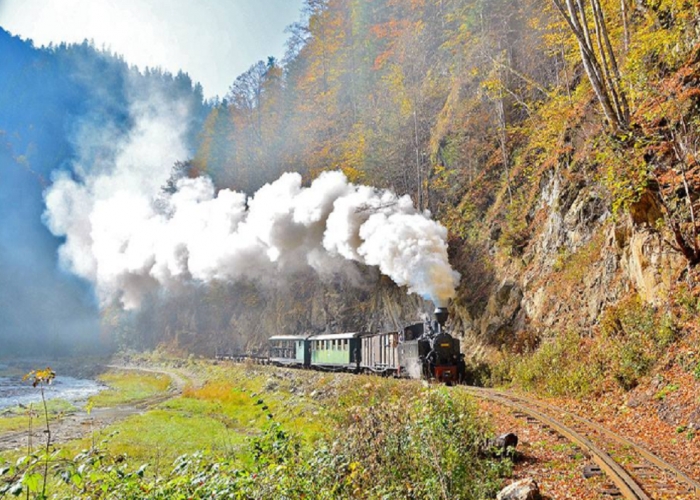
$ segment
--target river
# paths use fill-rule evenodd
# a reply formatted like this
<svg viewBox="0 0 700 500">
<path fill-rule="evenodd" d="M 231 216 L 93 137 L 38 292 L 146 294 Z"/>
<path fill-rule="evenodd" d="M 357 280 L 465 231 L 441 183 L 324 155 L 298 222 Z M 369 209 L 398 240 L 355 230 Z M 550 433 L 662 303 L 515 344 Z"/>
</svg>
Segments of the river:
<svg viewBox="0 0 700 500">
<path fill-rule="evenodd" d="M 105 386 L 94 380 L 58 375 L 52 383 L 44 388 L 45 398 L 50 399 L 60 398 L 74 403 L 86 400 L 90 396 L 96 394 L 102 390 Z M 21 375 L 11 374 L 5 374 L 0 376 L 0 411 L 6 408 L 40 402 L 41 398 L 40 388 L 33 387 L 30 380 L 23 381 Z M 0 365 L 0 373 L 1 375 L 4 367 Z"/>
</svg>

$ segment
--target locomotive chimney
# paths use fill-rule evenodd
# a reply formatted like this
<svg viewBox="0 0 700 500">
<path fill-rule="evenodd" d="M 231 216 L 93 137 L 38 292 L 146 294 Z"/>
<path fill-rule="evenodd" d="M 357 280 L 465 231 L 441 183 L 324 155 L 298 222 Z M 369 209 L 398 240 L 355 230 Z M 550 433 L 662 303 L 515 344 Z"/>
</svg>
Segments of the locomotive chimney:
<svg viewBox="0 0 700 500">
<path fill-rule="evenodd" d="M 441 327 L 444 327 L 449 315 L 448 311 L 446 307 L 439 307 L 435 309 L 434 314 L 435 318 Z"/>
</svg>

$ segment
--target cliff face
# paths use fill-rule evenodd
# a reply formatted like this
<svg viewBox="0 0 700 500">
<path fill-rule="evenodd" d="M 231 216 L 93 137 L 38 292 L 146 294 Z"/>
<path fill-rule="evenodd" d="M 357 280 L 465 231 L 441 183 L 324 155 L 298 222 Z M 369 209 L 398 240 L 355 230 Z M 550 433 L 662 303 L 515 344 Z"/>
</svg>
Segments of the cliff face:
<svg viewBox="0 0 700 500">
<path fill-rule="evenodd" d="M 454 327 L 476 346 L 528 348 L 527 339 L 542 339 L 567 331 L 574 331 L 584 335 L 592 335 L 604 309 L 633 293 L 652 308 L 668 305 L 669 293 L 685 268 L 686 262 L 682 255 L 669 244 L 670 235 L 655 229 L 662 214 L 656 196 L 646 191 L 626 214 L 615 216 L 611 213 L 609 196 L 601 185 L 595 182 L 583 183 L 568 179 L 555 172 L 542 182 L 536 207 L 528 216 L 542 223 L 530 225 L 536 229 L 521 254 L 505 256 L 499 251 L 495 241 L 488 242 L 494 265 L 494 280 L 484 307 L 475 314 L 460 305 L 455 307 Z"/>
</svg>

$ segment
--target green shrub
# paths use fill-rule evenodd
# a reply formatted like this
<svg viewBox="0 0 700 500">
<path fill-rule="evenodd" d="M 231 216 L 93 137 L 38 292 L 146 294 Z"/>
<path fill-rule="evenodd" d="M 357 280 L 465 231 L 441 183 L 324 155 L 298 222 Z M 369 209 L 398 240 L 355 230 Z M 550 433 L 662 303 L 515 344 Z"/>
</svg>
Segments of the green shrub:
<svg viewBox="0 0 700 500">
<path fill-rule="evenodd" d="M 676 340 L 677 331 L 671 316 L 667 313 L 661 314 L 642 302 L 638 296 L 632 296 L 607 309 L 600 319 L 600 336 L 597 347 L 598 355 L 608 367 L 613 378 L 623 389 L 628 390 L 636 386 L 639 382 L 640 378 L 648 374 L 656 359 Z"/>
<path fill-rule="evenodd" d="M 599 330 L 593 337 L 582 337 L 574 332 L 567 332 L 542 343 L 534 353 L 525 356 L 505 355 L 492 369 L 492 383 L 507 383 L 511 381 L 524 388 L 557 396 L 585 396 L 609 382 L 629 391 L 638 384 L 641 378 L 647 375 L 663 352 L 677 339 L 678 331 L 672 316 L 667 313 L 661 313 L 642 303 L 638 296 L 632 296 L 607 309 L 601 316 Z M 700 379 L 700 370 L 696 374 Z"/>
<path fill-rule="evenodd" d="M 585 395 L 592 392 L 596 380 L 601 374 L 598 366 L 582 362 L 586 355 L 586 349 L 581 338 L 573 332 L 569 332 L 544 343 L 533 355 L 519 359 L 513 370 L 513 380 L 522 387 L 558 396 L 565 395 Z"/>
<path fill-rule="evenodd" d="M 509 462 L 494 462 L 479 458 L 479 448 L 485 434 L 485 425 L 477 418 L 473 403 L 466 396 L 440 388 L 412 395 L 407 394 L 393 402 L 354 407 L 340 423 L 341 428 L 347 428 L 346 438 L 340 447 L 349 462 L 357 467 L 353 482 L 356 489 L 368 493 L 370 498 L 489 498 L 496 493 L 500 477 L 509 470 Z"/>
</svg>

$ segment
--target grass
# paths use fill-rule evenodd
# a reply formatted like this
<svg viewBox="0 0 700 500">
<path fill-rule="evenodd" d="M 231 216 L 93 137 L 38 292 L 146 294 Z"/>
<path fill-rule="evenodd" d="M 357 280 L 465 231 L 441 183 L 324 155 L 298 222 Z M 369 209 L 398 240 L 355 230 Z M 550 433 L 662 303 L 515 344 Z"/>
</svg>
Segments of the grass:
<svg viewBox="0 0 700 500">
<path fill-rule="evenodd" d="M 115 370 L 102 374 L 97 378 L 110 388 L 89 398 L 89 404 L 96 408 L 109 407 L 138 402 L 165 393 L 171 387 L 171 380 L 167 375 L 136 371 Z"/>
<path fill-rule="evenodd" d="M 0 419 L 0 434 L 8 432 L 12 432 L 27 429 L 29 424 L 28 408 L 12 407 L 4 410 L 3 415 Z M 47 401 L 47 407 L 51 419 L 75 412 L 77 408 L 70 402 L 62 399 L 51 399 Z M 44 411 L 40 401 L 31 405 L 33 413 L 33 426 L 43 425 L 44 417 Z"/>
<path fill-rule="evenodd" d="M 0 434 L 28 428 L 28 416 L 9 416 L 0 418 Z"/>
<path fill-rule="evenodd" d="M 208 381 L 200 387 L 187 386 L 181 396 L 168 400 L 145 414 L 132 416 L 96 433 L 93 439 L 112 454 L 125 455 L 136 461 L 164 461 L 171 464 L 175 458 L 185 453 L 204 451 L 217 455 L 233 456 L 243 464 L 251 462 L 251 456 L 245 449 L 250 437 L 260 433 L 272 418 L 298 433 L 303 442 L 309 443 L 323 435 L 330 421 L 320 415 L 315 404 L 294 394 L 298 379 L 278 378 L 275 370 L 267 367 L 219 366 L 201 365 L 198 376 Z M 91 398 L 95 405 L 102 407 L 141 400 L 168 390 L 169 379 L 165 376 L 141 372 L 116 371 L 105 374 L 100 380 L 110 385 L 111 389 Z M 93 438 L 89 436 L 64 446 L 70 456 L 83 449 L 90 448 Z M 316 386 L 309 380 L 311 391 Z M 302 380 L 306 374 L 300 373 Z"/>
<path fill-rule="evenodd" d="M 96 438 L 99 447 L 108 449 L 111 455 L 127 456 L 136 461 L 148 461 L 161 460 L 171 464 L 176 457 L 184 453 L 190 453 L 201 450 L 220 452 L 230 451 L 234 438 L 230 437 L 224 424 L 209 416 L 158 408 L 141 415 L 131 416 L 123 421 L 97 433 Z M 68 457 L 81 450 L 90 448 L 92 438 L 87 438 L 69 444 L 64 447 Z"/>
</svg>

